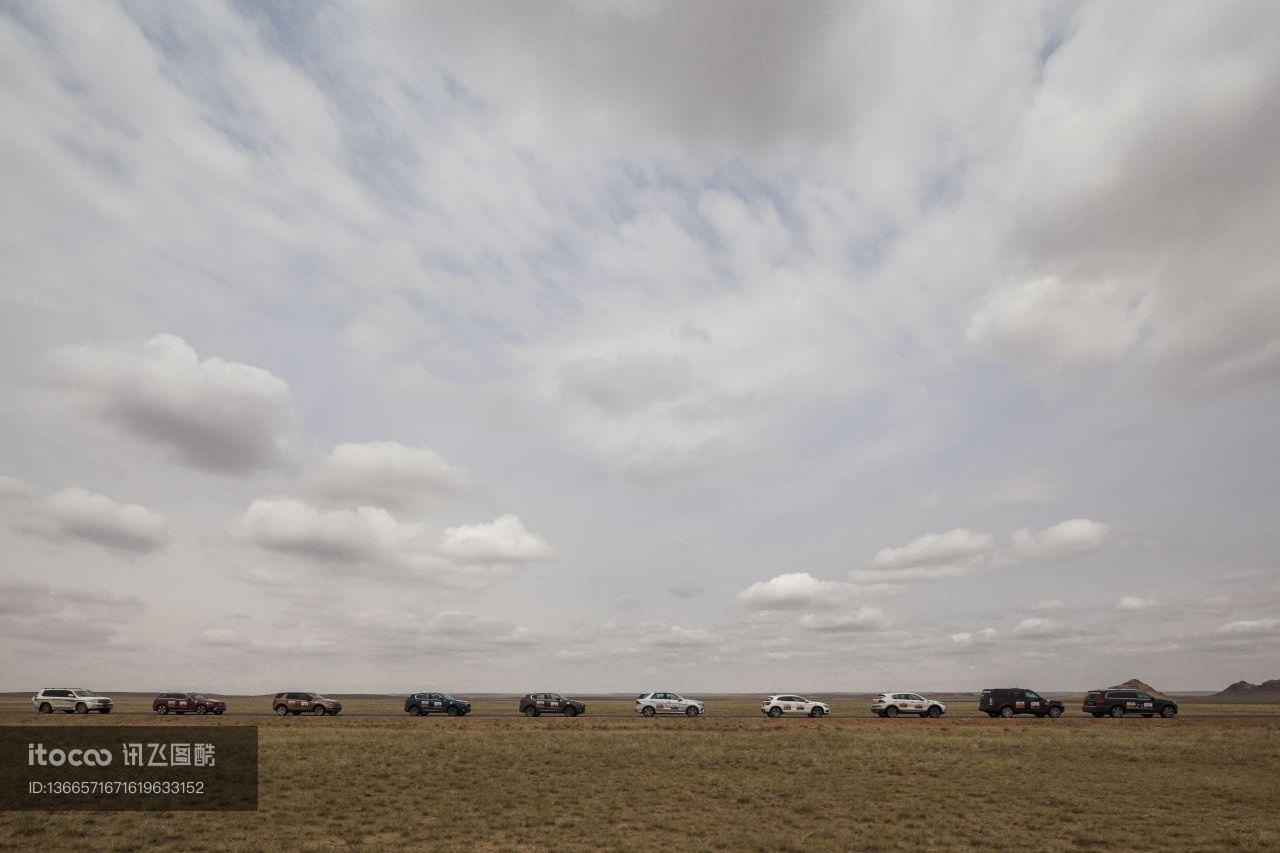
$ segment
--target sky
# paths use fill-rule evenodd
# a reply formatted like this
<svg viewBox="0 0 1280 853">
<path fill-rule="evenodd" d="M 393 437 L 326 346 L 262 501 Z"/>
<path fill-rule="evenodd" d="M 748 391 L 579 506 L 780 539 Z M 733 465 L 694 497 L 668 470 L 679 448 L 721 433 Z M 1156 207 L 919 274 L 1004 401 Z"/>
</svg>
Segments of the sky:
<svg viewBox="0 0 1280 853">
<path fill-rule="evenodd" d="M 108 690 L 643 692 L 1087 689 L 1137 676 L 1163 690 L 1197 690 L 1280 676 L 1280 16 L 1272 2 L 994 3 L 509 2 L 312 4 L 4 2 L 0 2 L 0 645 L 0 690 L 76 685 Z"/>
</svg>

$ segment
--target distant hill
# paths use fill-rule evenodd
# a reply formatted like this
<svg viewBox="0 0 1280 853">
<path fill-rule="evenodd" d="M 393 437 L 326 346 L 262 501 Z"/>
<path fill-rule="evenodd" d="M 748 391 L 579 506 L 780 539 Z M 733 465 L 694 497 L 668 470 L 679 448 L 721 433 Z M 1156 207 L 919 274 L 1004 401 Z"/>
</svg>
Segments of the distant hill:
<svg viewBox="0 0 1280 853">
<path fill-rule="evenodd" d="M 1137 690 L 1144 691 L 1154 696 L 1168 698 L 1165 694 L 1139 679 L 1132 678 L 1122 683 L 1112 686 L 1107 689 L 1116 690 Z"/>
<path fill-rule="evenodd" d="M 1258 684 L 1242 681 L 1234 683 L 1218 693 L 1206 697 L 1206 701 L 1232 702 L 1239 703 L 1280 703 L 1280 679 L 1272 679 Z"/>
</svg>

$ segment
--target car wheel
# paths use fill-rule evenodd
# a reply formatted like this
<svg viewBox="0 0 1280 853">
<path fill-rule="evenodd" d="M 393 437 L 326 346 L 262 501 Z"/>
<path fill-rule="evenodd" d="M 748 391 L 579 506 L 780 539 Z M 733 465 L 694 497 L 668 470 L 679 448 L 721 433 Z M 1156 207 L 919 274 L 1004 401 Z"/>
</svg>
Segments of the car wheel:
<svg viewBox="0 0 1280 853">
<path fill-rule="evenodd" d="M 275 708 L 275 712 L 277 715 L 282 717 L 288 715 L 288 710 L 287 706 L 283 705 L 277 705 Z"/>
<path fill-rule="evenodd" d="M 313 715 L 318 716 L 324 716 L 326 713 L 326 708 L 322 705 L 315 705 L 312 710 Z"/>
<path fill-rule="evenodd" d="M 1048 709 L 1047 714 L 1050 718 L 1057 718 L 1061 716 L 1063 712 L 1061 707 L 1053 706 Z"/>
<path fill-rule="evenodd" d="M 1125 714 L 1125 710 L 1123 706 L 1116 705 L 1111 708 L 1109 712 L 1111 717 L 1116 718 L 1122 718 Z"/>
<path fill-rule="evenodd" d="M 198 706 L 195 712 L 199 715 L 205 715 L 208 711 L 207 707 L 203 706 Z"/>
<path fill-rule="evenodd" d="M 563 710 L 564 716 L 569 717 L 576 717 L 578 713 L 577 707 L 571 706 L 566 706 Z"/>
<path fill-rule="evenodd" d="M 819 718 L 824 716 L 825 712 L 822 708 L 814 707 L 810 712 L 810 716 L 815 718 Z"/>
<path fill-rule="evenodd" d="M 1167 705 L 1162 708 L 1160 712 L 1160 716 L 1167 719 L 1174 717 L 1177 713 L 1177 708 L 1172 705 Z"/>
<path fill-rule="evenodd" d="M 700 715 L 701 711 L 697 706 L 691 706 L 686 709 L 686 715 L 690 717 L 696 717 Z"/>
<path fill-rule="evenodd" d="M 645 706 L 642 710 L 642 715 L 646 717 L 653 717 L 656 713 L 655 709 L 651 706 Z"/>
<path fill-rule="evenodd" d="M 77 714 L 84 714 L 88 712 L 87 704 L 83 703 L 78 703 L 75 705 L 74 712 Z"/>
<path fill-rule="evenodd" d="M 163 715 L 167 715 L 169 711 L 168 706 L 161 705 L 155 709 L 156 713 Z"/>
<path fill-rule="evenodd" d="M 769 709 L 768 714 L 770 717 L 777 718 L 781 716 L 783 712 L 781 708 L 775 706 Z"/>
<path fill-rule="evenodd" d="M 408 713 L 412 716 L 421 716 L 422 712 L 419 706 L 415 705 L 409 706 Z"/>
<path fill-rule="evenodd" d="M 524 714 L 529 717 L 533 717 L 537 716 L 537 709 L 531 706 L 522 710 Z"/>
<path fill-rule="evenodd" d="M 1001 707 L 999 711 L 999 715 L 1004 718 L 1011 718 L 1014 714 L 1014 709 L 1010 706 L 1006 705 Z"/>
<path fill-rule="evenodd" d="M 38 712 L 42 714 L 51 714 L 53 709 L 49 703 L 45 702 L 39 705 Z"/>
<path fill-rule="evenodd" d="M 941 708 L 937 706 L 931 706 L 928 710 L 928 716 L 931 718 L 939 718 L 943 713 Z"/>
<path fill-rule="evenodd" d="M 884 715 L 891 718 L 896 718 L 899 713 L 899 708 L 891 706 L 884 711 Z"/>
<path fill-rule="evenodd" d="M 450 706 L 445 713 L 449 716 L 454 717 L 458 716 L 459 712 L 458 708 L 455 706 Z"/>
</svg>

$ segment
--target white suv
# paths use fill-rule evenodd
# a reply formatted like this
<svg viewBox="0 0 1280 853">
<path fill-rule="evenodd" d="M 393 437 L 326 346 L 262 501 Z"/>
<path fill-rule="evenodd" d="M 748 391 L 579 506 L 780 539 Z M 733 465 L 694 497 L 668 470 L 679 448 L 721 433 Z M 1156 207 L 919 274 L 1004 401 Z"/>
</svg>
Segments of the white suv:
<svg viewBox="0 0 1280 853">
<path fill-rule="evenodd" d="M 108 714 L 113 706 L 112 699 L 82 688 L 46 688 L 32 698 L 33 705 L 39 713 L 46 714 L 56 711 L 81 714 L 96 711 L 102 714 Z"/>
<path fill-rule="evenodd" d="M 947 710 L 944 704 L 913 693 L 881 693 L 873 700 L 871 710 L 882 717 L 896 717 L 901 713 L 917 714 L 922 717 L 938 718 Z"/>
<path fill-rule="evenodd" d="M 692 717 L 701 715 L 705 713 L 705 706 L 700 700 L 686 699 L 675 693 L 663 692 L 653 692 L 637 697 L 634 711 L 650 718 L 656 714 L 683 714 Z"/>
</svg>

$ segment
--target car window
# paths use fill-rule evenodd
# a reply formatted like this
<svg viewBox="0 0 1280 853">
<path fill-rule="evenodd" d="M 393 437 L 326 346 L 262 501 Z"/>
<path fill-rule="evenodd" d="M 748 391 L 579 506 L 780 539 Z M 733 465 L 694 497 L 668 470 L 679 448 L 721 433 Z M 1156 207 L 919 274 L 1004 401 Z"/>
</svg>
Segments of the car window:
<svg viewBox="0 0 1280 853">
<path fill-rule="evenodd" d="M 1136 695 L 1138 699 L 1145 700 L 1150 700 L 1153 698 L 1149 694 L 1139 691 Z"/>
<path fill-rule="evenodd" d="M 1041 698 L 1038 694 L 1033 691 L 1026 691 L 1026 696 L 1028 699 L 1037 700 Z"/>
<path fill-rule="evenodd" d="M 924 701 L 923 697 L 916 694 L 910 694 L 909 699 L 913 701 Z"/>
</svg>

